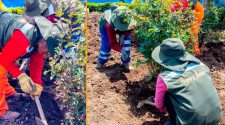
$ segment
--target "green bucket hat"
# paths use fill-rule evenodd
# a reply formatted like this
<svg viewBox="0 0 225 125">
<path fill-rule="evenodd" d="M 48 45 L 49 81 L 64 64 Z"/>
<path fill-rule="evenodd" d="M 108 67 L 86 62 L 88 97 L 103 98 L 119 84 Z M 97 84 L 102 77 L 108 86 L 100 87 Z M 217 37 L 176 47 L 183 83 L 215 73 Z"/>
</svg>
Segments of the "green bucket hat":
<svg viewBox="0 0 225 125">
<path fill-rule="evenodd" d="M 34 16 L 34 20 L 37 25 L 38 28 L 42 36 L 46 41 L 47 46 L 49 51 L 52 56 L 54 56 L 55 52 L 55 48 L 60 44 L 60 41 L 58 40 L 62 40 L 65 35 L 66 35 L 69 30 L 67 25 L 59 20 L 57 23 L 53 23 L 49 21 L 49 20 L 44 17 L 40 16 L 36 16 L 35 18 Z"/>
<path fill-rule="evenodd" d="M 34 16 L 38 16 L 40 15 L 45 16 L 45 17 L 50 15 L 56 12 L 57 10 L 57 8 L 55 4 L 50 0 L 26 0 L 25 3 L 25 9 L 24 13 L 25 15 L 33 17 Z"/>
<path fill-rule="evenodd" d="M 127 31 L 132 29 L 136 26 L 137 22 L 133 19 L 131 12 L 127 7 L 123 6 L 120 6 L 118 7 L 113 11 L 112 16 L 110 20 L 110 24 L 111 22 L 113 26 L 115 26 L 116 29 L 120 31 Z"/>
<path fill-rule="evenodd" d="M 112 12 L 119 7 L 115 4 L 112 4 L 111 8 L 110 8 Z"/>
<path fill-rule="evenodd" d="M 158 63 L 164 67 L 171 70 L 179 71 L 183 71 L 185 70 L 188 63 L 191 62 L 200 63 L 201 61 L 197 59 L 197 58 L 193 56 L 185 50 L 185 47 L 183 43 L 180 39 L 176 38 L 170 38 L 166 39 L 157 47 L 153 50 L 152 54 L 152 58 Z"/>
</svg>

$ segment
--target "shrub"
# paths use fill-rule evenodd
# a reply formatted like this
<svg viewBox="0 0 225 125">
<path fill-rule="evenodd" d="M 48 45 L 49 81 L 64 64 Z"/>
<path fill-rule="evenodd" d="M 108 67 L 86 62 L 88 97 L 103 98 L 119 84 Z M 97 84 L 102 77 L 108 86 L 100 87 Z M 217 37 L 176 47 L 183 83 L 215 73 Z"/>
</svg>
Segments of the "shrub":
<svg viewBox="0 0 225 125">
<path fill-rule="evenodd" d="M 137 61 L 137 65 L 139 64 L 146 63 L 150 65 L 150 70 L 152 75 L 155 76 L 157 75 L 160 69 L 160 66 L 155 63 L 151 57 L 151 54 L 154 48 L 160 44 L 164 39 L 169 38 L 180 38 L 184 43 L 188 51 L 191 52 L 193 51 L 191 44 L 191 34 L 191 25 L 193 24 L 193 20 L 195 19 L 193 15 L 194 11 L 188 8 L 184 13 L 180 8 L 177 12 L 171 13 L 170 6 L 171 3 L 166 2 L 165 0 L 162 3 L 162 0 L 148 0 L 147 2 L 143 2 L 140 0 L 136 0 L 134 3 L 134 10 L 133 8 L 134 13 L 134 17 L 137 21 L 138 26 L 137 27 L 135 31 L 135 33 L 137 36 L 140 43 L 140 49 L 139 47 L 140 52 L 144 55 L 145 59 L 146 60 L 139 60 Z"/>
<path fill-rule="evenodd" d="M 57 48 L 57 52 L 55 57 L 51 58 L 49 64 L 51 68 L 49 71 L 44 72 L 44 74 L 51 73 L 51 79 L 56 79 L 55 83 L 57 86 L 55 90 L 54 90 L 56 94 L 56 98 L 60 107 L 64 112 L 65 119 L 63 124 L 70 125 L 68 124 L 84 125 L 86 117 L 86 87 L 85 89 L 86 81 L 86 68 L 85 70 L 86 65 L 85 34 L 85 28 L 84 24 L 85 20 L 85 15 L 84 4 L 78 1 L 76 2 L 69 0 L 57 0 L 53 2 L 55 2 L 59 8 L 57 14 L 60 18 L 64 13 L 64 17 L 63 21 L 70 25 L 70 30 L 66 38 L 66 42 L 63 38 L 61 41 L 61 46 Z M 22 14 L 24 8 L 8 8 L 3 10 L 5 11 L 18 14 Z M 70 7 L 73 11 L 65 14 L 64 11 L 66 7 Z"/>
<path fill-rule="evenodd" d="M 84 5 L 78 1 L 72 4 L 70 0 L 66 1 L 57 0 L 57 4 L 59 8 L 59 10 L 57 13 L 58 16 L 61 16 L 65 14 L 65 9 L 68 5 L 73 10 L 65 15 L 69 18 L 64 18 L 64 21 L 70 25 L 70 30 L 66 37 L 66 41 L 61 39 L 61 46 L 56 49 L 56 53 L 55 57 L 51 58 L 50 64 L 51 68 L 50 73 L 51 71 L 52 78 L 54 78 L 57 80 L 55 82 L 57 86 L 56 89 L 56 95 L 59 102 L 61 109 L 65 111 L 65 119 L 64 123 L 69 124 L 84 125 L 86 117 L 86 99 L 85 95 L 86 91 L 85 87 L 86 83 L 86 68 L 85 70 L 86 65 L 85 34 L 85 29 L 84 25 L 85 15 Z"/>
<path fill-rule="evenodd" d="M 119 6 L 126 6 L 130 8 L 132 7 L 132 4 L 125 3 L 121 2 L 112 2 L 108 3 L 110 2 L 106 3 L 90 3 L 92 2 L 88 3 L 87 7 L 88 7 L 90 12 L 96 11 L 97 12 L 103 12 L 108 9 L 110 9 L 110 7 L 114 4 L 118 5 Z"/>
<path fill-rule="evenodd" d="M 219 6 L 217 7 L 213 6 L 213 1 L 209 0 L 207 0 L 205 8 L 208 8 L 206 9 L 205 9 L 205 13 L 202 25 L 202 29 L 200 33 L 200 41 L 208 42 L 212 42 L 210 41 L 214 40 L 218 41 L 218 39 L 222 38 L 221 33 L 222 32 L 224 31 L 225 27 L 225 10 L 224 6 Z"/>
<path fill-rule="evenodd" d="M 7 12 L 18 14 L 21 15 L 23 13 L 24 9 L 24 8 L 19 7 L 17 8 L 9 8 L 8 7 Z"/>
</svg>

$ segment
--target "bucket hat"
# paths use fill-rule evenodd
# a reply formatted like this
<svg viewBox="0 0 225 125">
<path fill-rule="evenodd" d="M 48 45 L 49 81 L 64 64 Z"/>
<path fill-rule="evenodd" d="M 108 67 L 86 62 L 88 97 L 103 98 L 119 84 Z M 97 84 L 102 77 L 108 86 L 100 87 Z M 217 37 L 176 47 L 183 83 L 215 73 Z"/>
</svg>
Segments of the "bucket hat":
<svg viewBox="0 0 225 125">
<path fill-rule="evenodd" d="M 56 13 L 57 8 L 55 4 L 50 0 L 26 0 L 25 3 L 25 9 L 24 13 L 25 15 L 33 17 L 33 16 L 37 16 L 41 15 L 46 17 L 54 13 L 55 11 Z"/>
<path fill-rule="evenodd" d="M 112 24 L 117 30 L 122 31 L 127 31 L 133 29 L 136 25 L 137 22 L 133 19 L 131 11 L 126 7 L 124 6 L 120 6 L 114 9 L 116 10 L 113 11 L 110 23 L 112 23 Z"/>
<path fill-rule="evenodd" d="M 178 38 L 169 38 L 164 40 L 163 41 L 163 42 L 153 50 L 152 54 L 152 58 L 158 63 L 164 67 L 171 70 L 179 71 L 183 71 L 185 70 L 187 65 L 191 62 L 200 63 L 201 61 L 189 53 L 185 50 L 185 45 L 184 47 L 183 41 L 182 41 Z"/>
</svg>

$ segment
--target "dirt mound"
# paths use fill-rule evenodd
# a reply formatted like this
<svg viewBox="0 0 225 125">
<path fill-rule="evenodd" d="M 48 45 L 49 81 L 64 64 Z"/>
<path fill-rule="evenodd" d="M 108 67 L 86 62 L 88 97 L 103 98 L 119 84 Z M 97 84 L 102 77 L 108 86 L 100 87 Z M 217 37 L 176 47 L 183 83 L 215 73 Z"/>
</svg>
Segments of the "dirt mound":
<svg viewBox="0 0 225 125">
<path fill-rule="evenodd" d="M 7 101 L 9 108 L 10 111 L 15 111 L 21 113 L 20 117 L 19 117 L 14 121 L 0 121 L 0 125 L 36 125 L 35 121 L 35 117 L 36 115 L 39 119 L 40 117 L 40 116 L 34 100 L 33 100 L 29 97 L 23 97 L 19 99 L 11 98 L 12 99 L 7 99 Z M 46 118 L 49 125 L 61 125 L 63 118 L 63 114 L 58 105 L 57 104 L 56 100 L 54 98 L 54 93 L 51 91 L 54 90 L 55 85 L 54 85 L 52 80 L 49 80 L 49 75 L 43 77 L 44 87 L 45 88 L 41 95 L 40 100 Z M 15 87 L 17 92 L 22 92 L 19 87 L 16 80 L 10 80 L 10 84 L 14 87 Z M 45 65 L 45 69 L 49 69 L 49 67 L 46 63 Z"/>
<path fill-rule="evenodd" d="M 124 72 L 121 67 L 120 54 L 116 52 L 112 51 L 111 56 L 109 60 L 106 65 L 107 67 L 106 69 L 98 70 L 95 68 L 97 61 L 99 51 L 100 43 L 100 37 L 98 29 L 98 22 L 100 14 L 96 12 L 92 12 L 89 16 L 88 37 L 88 77 L 88 122 L 92 125 L 105 125 L 107 122 L 107 125 L 160 125 L 164 123 L 168 118 L 168 114 L 161 113 L 156 109 L 150 106 L 145 106 L 140 109 L 136 108 L 137 104 L 140 100 L 145 99 L 151 95 L 154 95 L 154 92 L 147 81 L 146 77 L 148 74 L 148 65 L 141 65 L 137 68 L 133 68 L 130 72 Z M 224 60 L 225 56 L 224 52 L 224 46 L 219 44 L 214 46 L 205 46 L 203 54 L 200 58 L 205 63 L 211 68 L 214 81 L 220 97 L 223 109 L 224 112 L 225 108 L 225 78 Z M 140 58 L 144 58 L 138 51 L 137 46 L 133 45 L 131 49 L 132 59 L 131 63 L 135 62 L 135 57 Z M 217 50 L 220 46 L 222 50 Z M 221 124 L 225 124 L 224 119 Z M 223 120 L 225 117 L 223 115 Z"/>
</svg>

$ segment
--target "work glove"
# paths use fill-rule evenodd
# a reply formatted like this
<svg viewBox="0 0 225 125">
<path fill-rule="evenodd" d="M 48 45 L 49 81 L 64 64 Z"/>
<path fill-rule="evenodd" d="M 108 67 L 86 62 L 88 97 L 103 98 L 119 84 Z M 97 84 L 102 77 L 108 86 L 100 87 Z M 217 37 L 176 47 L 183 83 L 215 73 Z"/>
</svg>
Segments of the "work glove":
<svg viewBox="0 0 225 125">
<path fill-rule="evenodd" d="M 120 46 L 123 46 L 124 45 L 124 41 L 125 35 L 119 35 L 119 42 Z"/>
<path fill-rule="evenodd" d="M 34 84 L 35 84 L 31 78 L 25 73 L 21 73 L 17 78 L 19 82 L 19 84 L 23 92 L 27 93 L 31 93 L 34 89 L 35 91 L 35 88 Z"/>
<path fill-rule="evenodd" d="M 123 49 L 121 53 L 121 58 L 125 61 L 126 59 L 127 61 L 129 57 L 124 49 Z"/>
<path fill-rule="evenodd" d="M 37 84 L 33 85 L 35 86 L 35 90 L 30 93 L 32 95 L 36 96 L 40 96 L 43 90 L 43 87 L 41 85 Z"/>
</svg>

